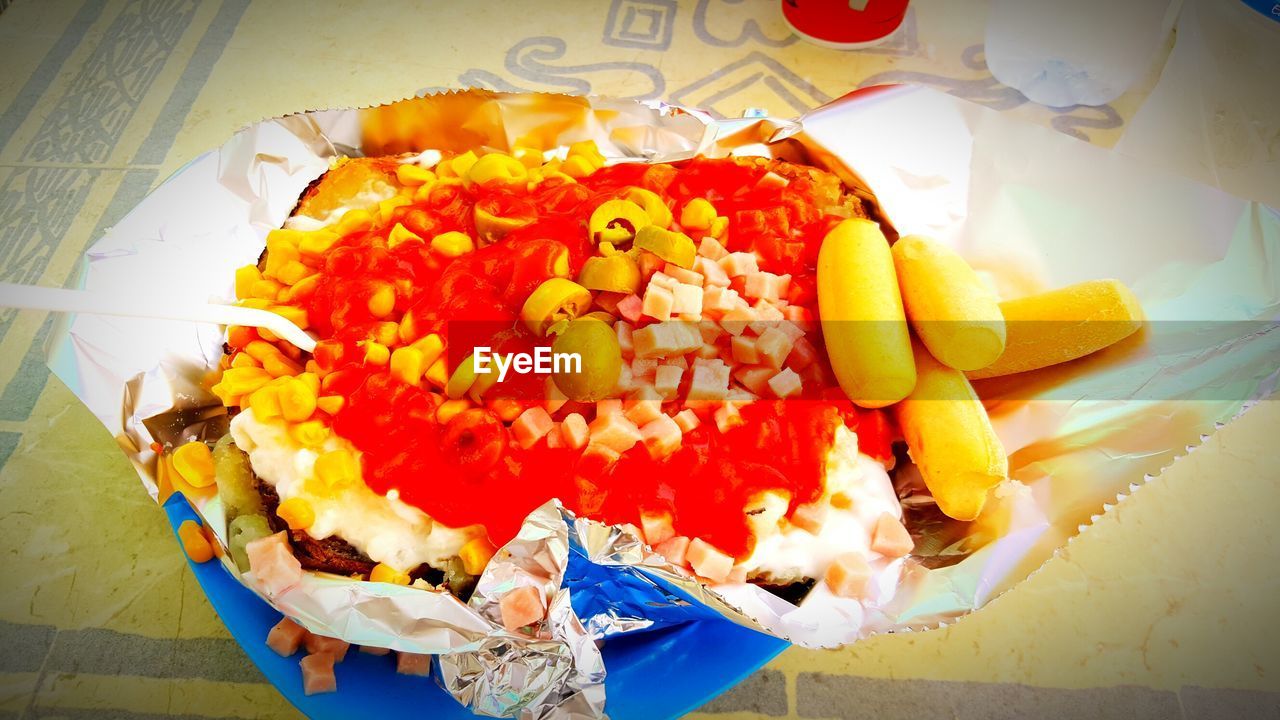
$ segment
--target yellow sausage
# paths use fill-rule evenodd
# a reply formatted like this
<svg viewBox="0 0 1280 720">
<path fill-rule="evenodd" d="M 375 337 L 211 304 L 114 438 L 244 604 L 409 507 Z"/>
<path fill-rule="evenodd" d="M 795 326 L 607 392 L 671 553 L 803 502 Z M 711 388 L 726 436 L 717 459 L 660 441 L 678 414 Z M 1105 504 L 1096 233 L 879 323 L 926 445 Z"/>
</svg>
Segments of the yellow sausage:
<svg viewBox="0 0 1280 720">
<path fill-rule="evenodd" d="M 938 242 L 919 236 L 907 236 L 899 239 L 891 248 L 906 313 L 915 332 L 934 357 L 945 365 L 960 370 L 976 370 L 994 363 L 1004 350 L 1006 336 L 1005 323 L 996 298 L 959 254 Z"/>
<path fill-rule="evenodd" d="M 1033 370 L 1079 358 L 1102 349 L 1131 335 L 1141 327 L 1143 318 L 1142 308 L 1130 289 L 1117 280 L 1095 280 L 1000 303 L 1006 324 L 1007 341 L 1004 353 L 993 364 L 967 374 L 972 379 L 982 379 Z"/>
<path fill-rule="evenodd" d="M 916 374 L 911 352 L 910 338 L 889 245 L 878 224 L 864 219 L 849 219 L 841 222 L 826 235 L 820 250 L 817 267 L 819 307 L 827 353 L 842 390 L 855 404 L 870 408 L 884 407 L 900 400 L 910 393 L 916 382 Z"/>
<path fill-rule="evenodd" d="M 913 393 L 896 407 L 897 418 L 908 446 L 910 456 L 920 470 L 927 486 L 942 512 L 952 518 L 968 521 L 977 517 L 985 504 L 988 491 L 1007 477 L 1008 463 L 1006 454 L 992 427 L 986 411 L 962 372 L 944 366 L 932 357 L 922 344 L 916 343 L 914 347 L 918 380 Z"/>
</svg>

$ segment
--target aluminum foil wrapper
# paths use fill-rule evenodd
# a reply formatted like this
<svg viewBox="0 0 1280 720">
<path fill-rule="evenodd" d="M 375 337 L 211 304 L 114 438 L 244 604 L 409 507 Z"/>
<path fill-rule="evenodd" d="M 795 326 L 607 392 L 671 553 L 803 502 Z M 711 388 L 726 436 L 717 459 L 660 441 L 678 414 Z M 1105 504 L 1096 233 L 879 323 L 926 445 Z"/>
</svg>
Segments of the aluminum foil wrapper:
<svg viewBox="0 0 1280 720">
<path fill-rule="evenodd" d="M 699 153 L 765 155 L 827 167 L 869 203 L 890 232 L 929 234 L 955 247 L 1009 297 L 1087 279 L 1115 276 L 1134 288 L 1150 320 L 1143 331 L 1110 349 L 1051 370 L 976 384 L 1010 457 L 1011 481 L 997 488 L 983 515 L 973 523 L 954 522 L 937 513 L 911 465 L 899 466 L 895 480 L 917 548 L 914 555 L 878 566 L 869 601 L 835 598 L 820 585 L 797 606 L 748 583 L 709 588 L 649 551 L 631 530 L 573 517 L 553 501 L 531 514 L 518 537 L 500 550 L 467 605 L 448 594 L 313 574 L 278 595 L 262 591 L 252 576 L 223 565 L 277 608 L 313 631 L 359 644 L 440 655 L 439 678 L 453 696 L 479 714 L 533 718 L 602 716 L 605 670 L 596 640 L 716 616 L 807 646 L 838 646 L 875 633 L 937 627 L 977 609 L 1039 567 L 1095 518 L 1275 387 L 1279 363 L 1280 213 L 1188 181 L 1150 172 L 1123 157 L 931 90 L 894 86 L 860 91 L 796 119 L 757 118 L 722 121 L 679 107 L 556 95 L 465 92 L 416 98 L 378 107 L 301 113 L 255 124 L 169 178 L 86 253 L 81 284 L 95 290 L 188 300 L 231 299 L 234 268 L 257 260 L 268 230 L 281 226 L 304 189 L 338 156 L 487 147 L 502 150 L 527 137 L 552 147 L 592 138 L 612 161 L 674 161 Z M 50 349 L 50 365 L 114 434 L 155 498 L 180 489 L 226 543 L 224 515 L 215 494 L 182 486 L 152 444 L 173 447 L 192 438 L 215 439 L 226 431 L 227 415 L 201 383 L 221 355 L 222 328 L 174 322 L 80 316 L 64 321 Z M 497 597 L 520 584 L 535 587 L 549 602 L 549 616 L 536 636 L 509 633 L 498 620 Z"/>
</svg>

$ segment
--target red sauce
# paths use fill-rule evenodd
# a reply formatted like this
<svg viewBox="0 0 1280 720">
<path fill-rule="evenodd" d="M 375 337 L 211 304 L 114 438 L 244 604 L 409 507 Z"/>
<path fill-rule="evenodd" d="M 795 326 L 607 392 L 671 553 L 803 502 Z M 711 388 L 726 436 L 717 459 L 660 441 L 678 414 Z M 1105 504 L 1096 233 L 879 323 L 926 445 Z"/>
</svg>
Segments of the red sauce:
<svg viewBox="0 0 1280 720">
<path fill-rule="evenodd" d="M 678 533 L 703 539 L 740 558 L 752 550 L 743 507 L 754 492 L 772 488 L 789 490 L 795 505 L 817 499 L 821 495 L 825 458 L 839 421 L 857 430 L 862 451 L 887 460 L 891 433 L 882 412 L 857 410 L 838 392 L 824 358 L 802 372 L 806 392 L 803 400 L 757 402 L 742 409 L 745 425 L 721 434 L 709 417 L 684 439 L 681 449 L 663 460 L 652 460 L 640 445 L 609 466 L 579 450 L 548 448 L 544 442 L 522 451 L 494 412 L 479 408 L 462 413 L 442 427 L 434 418 L 442 396 L 425 387 L 408 386 L 390 378 L 384 369 L 365 365 L 359 342 L 374 336 L 379 324 L 411 314 L 419 335 L 437 331 L 449 342 L 450 320 L 485 321 L 496 348 L 508 351 L 536 344 L 516 319 L 527 295 L 552 274 L 555 261 L 567 249 L 573 276 L 594 250 L 586 227 L 593 208 L 634 185 L 658 192 L 677 213 L 688 199 L 704 197 L 731 220 L 726 243 L 731 251 L 753 250 L 761 254 L 761 269 L 793 275 L 789 301 L 817 313 L 813 279 L 819 242 L 835 219 L 812 205 L 807 179 L 799 179 L 782 188 L 756 186 L 765 170 L 725 161 L 697 159 L 678 167 L 631 164 L 604 168 L 577 184 L 548 180 L 530 192 L 498 186 L 438 185 L 424 202 L 395 210 L 393 219 L 424 238 L 455 229 L 476 237 L 473 215 L 477 203 L 494 215 L 531 220 L 501 241 L 450 261 L 415 242 L 387 248 L 387 227 L 343 237 L 326 256 L 318 289 L 303 302 L 313 327 L 326 339 L 314 356 L 326 374 L 324 394 L 343 394 L 348 400 L 334 420 L 334 429 L 363 452 L 363 479 L 378 493 L 398 489 L 401 498 L 451 527 L 483 523 L 495 545 L 510 540 L 528 512 L 555 496 L 577 513 L 614 523 L 638 522 L 640 510 L 671 510 Z M 396 310 L 390 318 L 374 318 L 366 304 L 382 282 L 397 288 Z M 555 418 L 577 410 L 592 418 L 591 409 L 569 403 Z M 516 376 L 513 384 L 544 383 L 544 376 Z M 454 362 L 471 352 L 469 347 L 455 349 Z M 511 394 L 511 379 L 496 388 Z"/>
</svg>

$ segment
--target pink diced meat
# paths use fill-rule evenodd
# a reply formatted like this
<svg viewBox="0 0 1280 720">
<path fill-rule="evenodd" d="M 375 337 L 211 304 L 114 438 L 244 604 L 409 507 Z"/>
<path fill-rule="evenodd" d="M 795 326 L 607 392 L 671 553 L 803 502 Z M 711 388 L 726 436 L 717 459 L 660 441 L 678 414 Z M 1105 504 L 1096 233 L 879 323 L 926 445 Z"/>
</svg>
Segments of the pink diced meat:
<svg viewBox="0 0 1280 720">
<path fill-rule="evenodd" d="M 758 395 L 764 394 L 768 389 L 768 382 L 777 372 L 771 368 L 760 366 L 738 368 L 734 373 L 734 378 L 750 391 Z"/>
<path fill-rule="evenodd" d="M 554 381 L 553 377 L 548 376 L 544 385 L 545 398 L 543 406 L 548 413 L 555 413 L 560 409 L 568 402 L 568 398 Z"/>
<path fill-rule="evenodd" d="M 882 513 L 878 519 L 872 534 L 871 549 L 887 557 L 895 558 L 907 555 L 914 549 L 914 541 L 900 520 L 889 513 Z"/>
<path fill-rule="evenodd" d="M 306 629 L 286 617 L 274 626 L 269 632 L 266 643 L 274 652 L 283 657 L 291 656 L 302 646 L 308 634 Z"/>
<path fill-rule="evenodd" d="M 624 453 L 636 444 L 641 438 L 639 430 L 634 423 L 621 413 L 612 413 L 599 416 L 590 424 L 590 444 L 606 446 L 618 453 Z"/>
<path fill-rule="evenodd" d="M 546 611 L 541 592 L 537 588 L 529 586 L 521 586 L 509 591 L 500 599 L 499 608 L 503 626 L 508 630 L 513 632 L 542 620 Z"/>
<path fill-rule="evenodd" d="M 704 283 L 704 279 L 701 273 L 693 270 L 683 268 L 667 262 L 662 271 L 678 282 L 684 284 L 694 285 L 700 288 Z"/>
<path fill-rule="evenodd" d="M 617 338 L 620 348 L 624 356 L 629 354 L 633 351 L 632 338 L 633 327 L 630 323 L 623 321 L 617 321 L 614 325 L 615 334 Z"/>
<path fill-rule="evenodd" d="M 730 368 L 722 362 L 717 360 L 712 362 L 696 363 L 692 371 L 690 386 L 686 398 L 691 401 L 722 400 L 727 392 L 730 378 Z"/>
<path fill-rule="evenodd" d="M 740 426 L 744 424 L 744 420 L 741 415 L 736 404 L 732 403 L 725 403 L 716 409 L 713 416 L 717 427 L 720 432 L 724 433 L 735 427 Z"/>
<path fill-rule="evenodd" d="M 552 427 L 545 436 L 547 447 L 551 449 L 558 449 L 564 447 L 564 441 L 560 423 L 554 423 Z"/>
<path fill-rule="evenodd" d="M 335 662 L 342 662 L 351 645 L 341 639 L 309 633 L 304 640 L 305 647 L 309 654 L 327 654 L 333 657 Z"/>
<path fill-rule="evenodd" d="M 643 511 L 641 515 L 641 523 L 643 530 L 643 536 L 646 543 L 655 547 L 675 536 L 672 515 L 668 512 Z"/>
<path fill-rule="evenodd" d="M 735 362 L 745 364 L 754 364 L 760 362 L 760 356 L 756 344 L 756 339 L 746 335 L 733 336 L 731 343 L 731 347 L 732 357 Z"/>
<path fill-rule="evenodd" d="M 740 335 L 746 331 L 748 325 L 758 321 L 759 317 L 756 311 L 749 307 L 743 307 L 739 306 L 726 311 L 722 316 L 720 321 L 723 328 L 728 332 L 734 335 Z"/>
<path fill-rule="evenodd" d="M 745 276 L 758 271 L 757 259 L 755 255 L 751 253 L 741 252 L 731 253 L 718 261 L 724 271 L 731 277 Z"/>
<path fill-rule="evenodd" d="M 630 294 L 618 302 L 617 309 L 620 314 L 630 322 L 634 324 L 642 318 L 643 314 L 643 301 L 638 295 Z"/>
<path fill-rule="evenodd" d="M 700 424 L 700 420 L 696 413 L 690 409 L 684 409 L 675 415 L 673 419 L 680 428 L 682 432 L 688 433 L 697 428 Z"/>
<path fill-rule="evenodd" d="M 648 380 L 653 380 L 659 362 L 657 358 L 637 358 L 632 361 L 631 366 L 632 375 L 633 379 Z"/>
<path fill-rule="evenodd" d="M 316 694 L 334 692 L 337 688 L 336 677 L 334 671 L 334 658 L 330 655 L 322 653 L 303 657 L 300 661 L 300 667 L 302 672 L 304 693 L 308 696 Z"/>
<path fill-rule="evenodd" d="M 596 401 L 596 414 L 597 418 L 602 417 L 606 415 L 623 412 L 623 403 L 621 399 L 615 398 L 610 398 Z"/>
<path fill-rule="evenodd" d="M 793 512 L 789 519 L 792 524 L 815 535 L 819 533 L 827 517 L 828 507 L 824 504 L 816 502 L 798 505 Z"/>
<path fill-rule="evenodd" d="M 776 369 L 782 367 L 794 344 L 793 340 L 775 327 L 768 327 L 756 341 L 756 347 L 764 363 Z"/>
<path fill-rule="evenodd" d="M 642 439 L 651 457 L 655 459 L 663 459 L 679 449 L 683 435 L 678 425 L 669 416 L 660 413 L 658 417 L 645 424 L 640 430 Z"/>
<path fill-rule="evenodd" d="M 733 568 L 734 560 L 732 556 L 722 552 L 700 538 L 696 538 L 691 541 L 687 551 L 687 558 L 691 567 L 700 576 L 716 583 L 723 582 L 727 579 Z"/>
<path fill-rule="evenodd" d="M 856 553 L 846 553 L 836 557 L 826 571 L 825 580 L 833 594 L 842 597 L 860 599 L 864 597 L 871 575 L 871 568 L 863 557 Z"/>
<path fill-rule="evenodd" d="M 799 395 L 801 391 L 801 380 L 799 375 L 789 368 L 783 370 L 772 377 L 768 382 L 768 386 L 775 396 L 783 399 Z"/>
<path fill-rule="evenodd" d="M 726 583 L 737 584 L 745 583 L 748 575 L 746 567 L 735 566 L 731 571 L 725 581 Z"/>
<path fill-rule="evenodd" d="M 684 372 L 679 366 L 665 364 L 656 368 L 654 388 L 664 400 L 674 399 L 677 393 Z"/>
<path fill-rule="evenodd" d="M 689 315 L 701 315 L 703 307 L 703 291 L 701 287 L 689 284 L 679 283 L 673 290 L 673 306 L 672 311 L 682 316 Z"/>
<path fill-rule="evenodd" d="M 713 237 L 707 236 L 701 239 L 698 250 L 698 255 L 716 261 L 726 257 L 729 253 L 719 241 Z"/>
<path fill-rule="evenodd" d="M 669 290 L 673 290 L 678 283 L 677 279 L 661 271 L 657 271 L 652 274 L 649 281 L 649 287 L 658 287 Z"/>
<path fill-rule="evenodd" d="M 687 553 L 690 544 L 690 538 L 682 536 L 675 536 L 654 546 L 654 551 L 661 555 L 669 562 L 678 566 L 685 566 Z"/>
<path fill-rule="evenodd" d="M 578 413 L 569 413 L 561 424 L 560 429 L 564 444 L 567 448 L 576 449 L 585 447 L 590 436 L 589 428 L 583 416 Z"/>
<path fill-rule="evenodd" d="M 624 405 L 626 418 L 641 427 L 662 415 L 661 409 L 662 397 L 654 387 L 646 386 L 637 391 Z"/>
<path fill-rule="evenodd" d="M 537 406 L 525 410 L 518 416 L 510 428 L 518 444 L 525 449 L 530 448 L 543 438 L 554 426 L 554 421 L 543 407 Z"/>
<path fill-rule="evenodd" d="M 669 357 L 690 352 L 701 346 L 703 342 L 702 336 L 696 325 L 686 322 L 664 322 L 649 325 L 633 332 L 634 351 L 637 357 Z"/>
<path fill-rule="evenodd" d="M 278 595 L 290 589 L 302 580 L 303 574 L 301 564 L 291 551 L 284 531 L 246 543 L 245 549 L 256 584 L 269 596 Z"/>
<path fill-rule="evenodd" d="M 770 301 L 776 301 L 785 297 L 790 284 L 790 275 L 778 275 L 767 272 L 756 272 L 746 275 L 744 286 L 744 294 L 748 297 L 758 298 Z"/>
<path fill-rule="evenodd" d="M 668 321 L 671 317 L 674 305 L 674 297 L 671 290 L 655 283 L 650 283 L 645 292 L 642 309 L 643 314 L 661 321 Z"/>
<path fill-rule="evenodd" d="M 409 653 L 398 650 L 396 672 L 404 675 L 421 676 L 425 677 L 430 676 L 431 668 L 432 656 L 428 654 Z"/>
<path fill-rule="evenodd" d="M 730 283 L 730 278 L 721 266 L 715 260 L 705 257 L 700 257 L 695 260 L 694 268 L 703 278 L 703 285 L 706 287 L 718 287 L 727 288 Z"/>
<path fill-rule="evenodd" d="M 818 351 L 807 338 L 802 337 L 795 340 L 791 351 L 788 355 L 785 363 L 787 367 L 798 372 L 803 370 L 811 365 L 818 360 Z"/>
</svg>

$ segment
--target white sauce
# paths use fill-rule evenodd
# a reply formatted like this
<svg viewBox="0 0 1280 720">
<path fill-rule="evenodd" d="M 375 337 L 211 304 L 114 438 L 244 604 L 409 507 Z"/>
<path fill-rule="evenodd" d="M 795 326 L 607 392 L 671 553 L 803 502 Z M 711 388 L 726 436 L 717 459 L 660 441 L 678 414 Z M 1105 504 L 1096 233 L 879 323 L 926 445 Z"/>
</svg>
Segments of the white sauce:
<svg viewBox="0 0 1280 720">
<path fill-rule="evenodd" d="M 456 530 L 435 522 L 421 510 L 400 500 L 394 490 L 387 497 L 376 493 L 360 481 L 338 491 L 312 492 L 320 486 L 314 475 L 314 466 L 318 453 L 302 446 L 290 436 L 283 421 L 258 421 L 251 409 L 246 409 L 232 420 L 231 433 L 238 447 L 248 454 L 254 472 L 264 481 L 273 486 L 282 501 L 297 497 L 305 499 L 315 511 L 315 521 L 306 531 L 317 540 L 336 536 L 348 542 L 372 559 L 402 571 L 409 571 L 424 562 L 441 569 L 471 538 L 484 535 L 483 527 L 476 525 Z M 325 452 L 345 448 L 360 456 L 348 441 L 331 434 L 321 450 Z"/>
<path fill-rule="evenodd" d="M 320 230 L 337 222 L 348 212 L 357 209 L 371 209 L 379 203 L 394 197 L 397 193 L 396 188 L 384 182 L 378 181 L 369 184 L 343 204 L 335 207 L 321 217 L 313 217 L 299 214 L 292 216 L 285 221 L 284 227 L 291 230 L 310 231 Z"/>
</svg>

